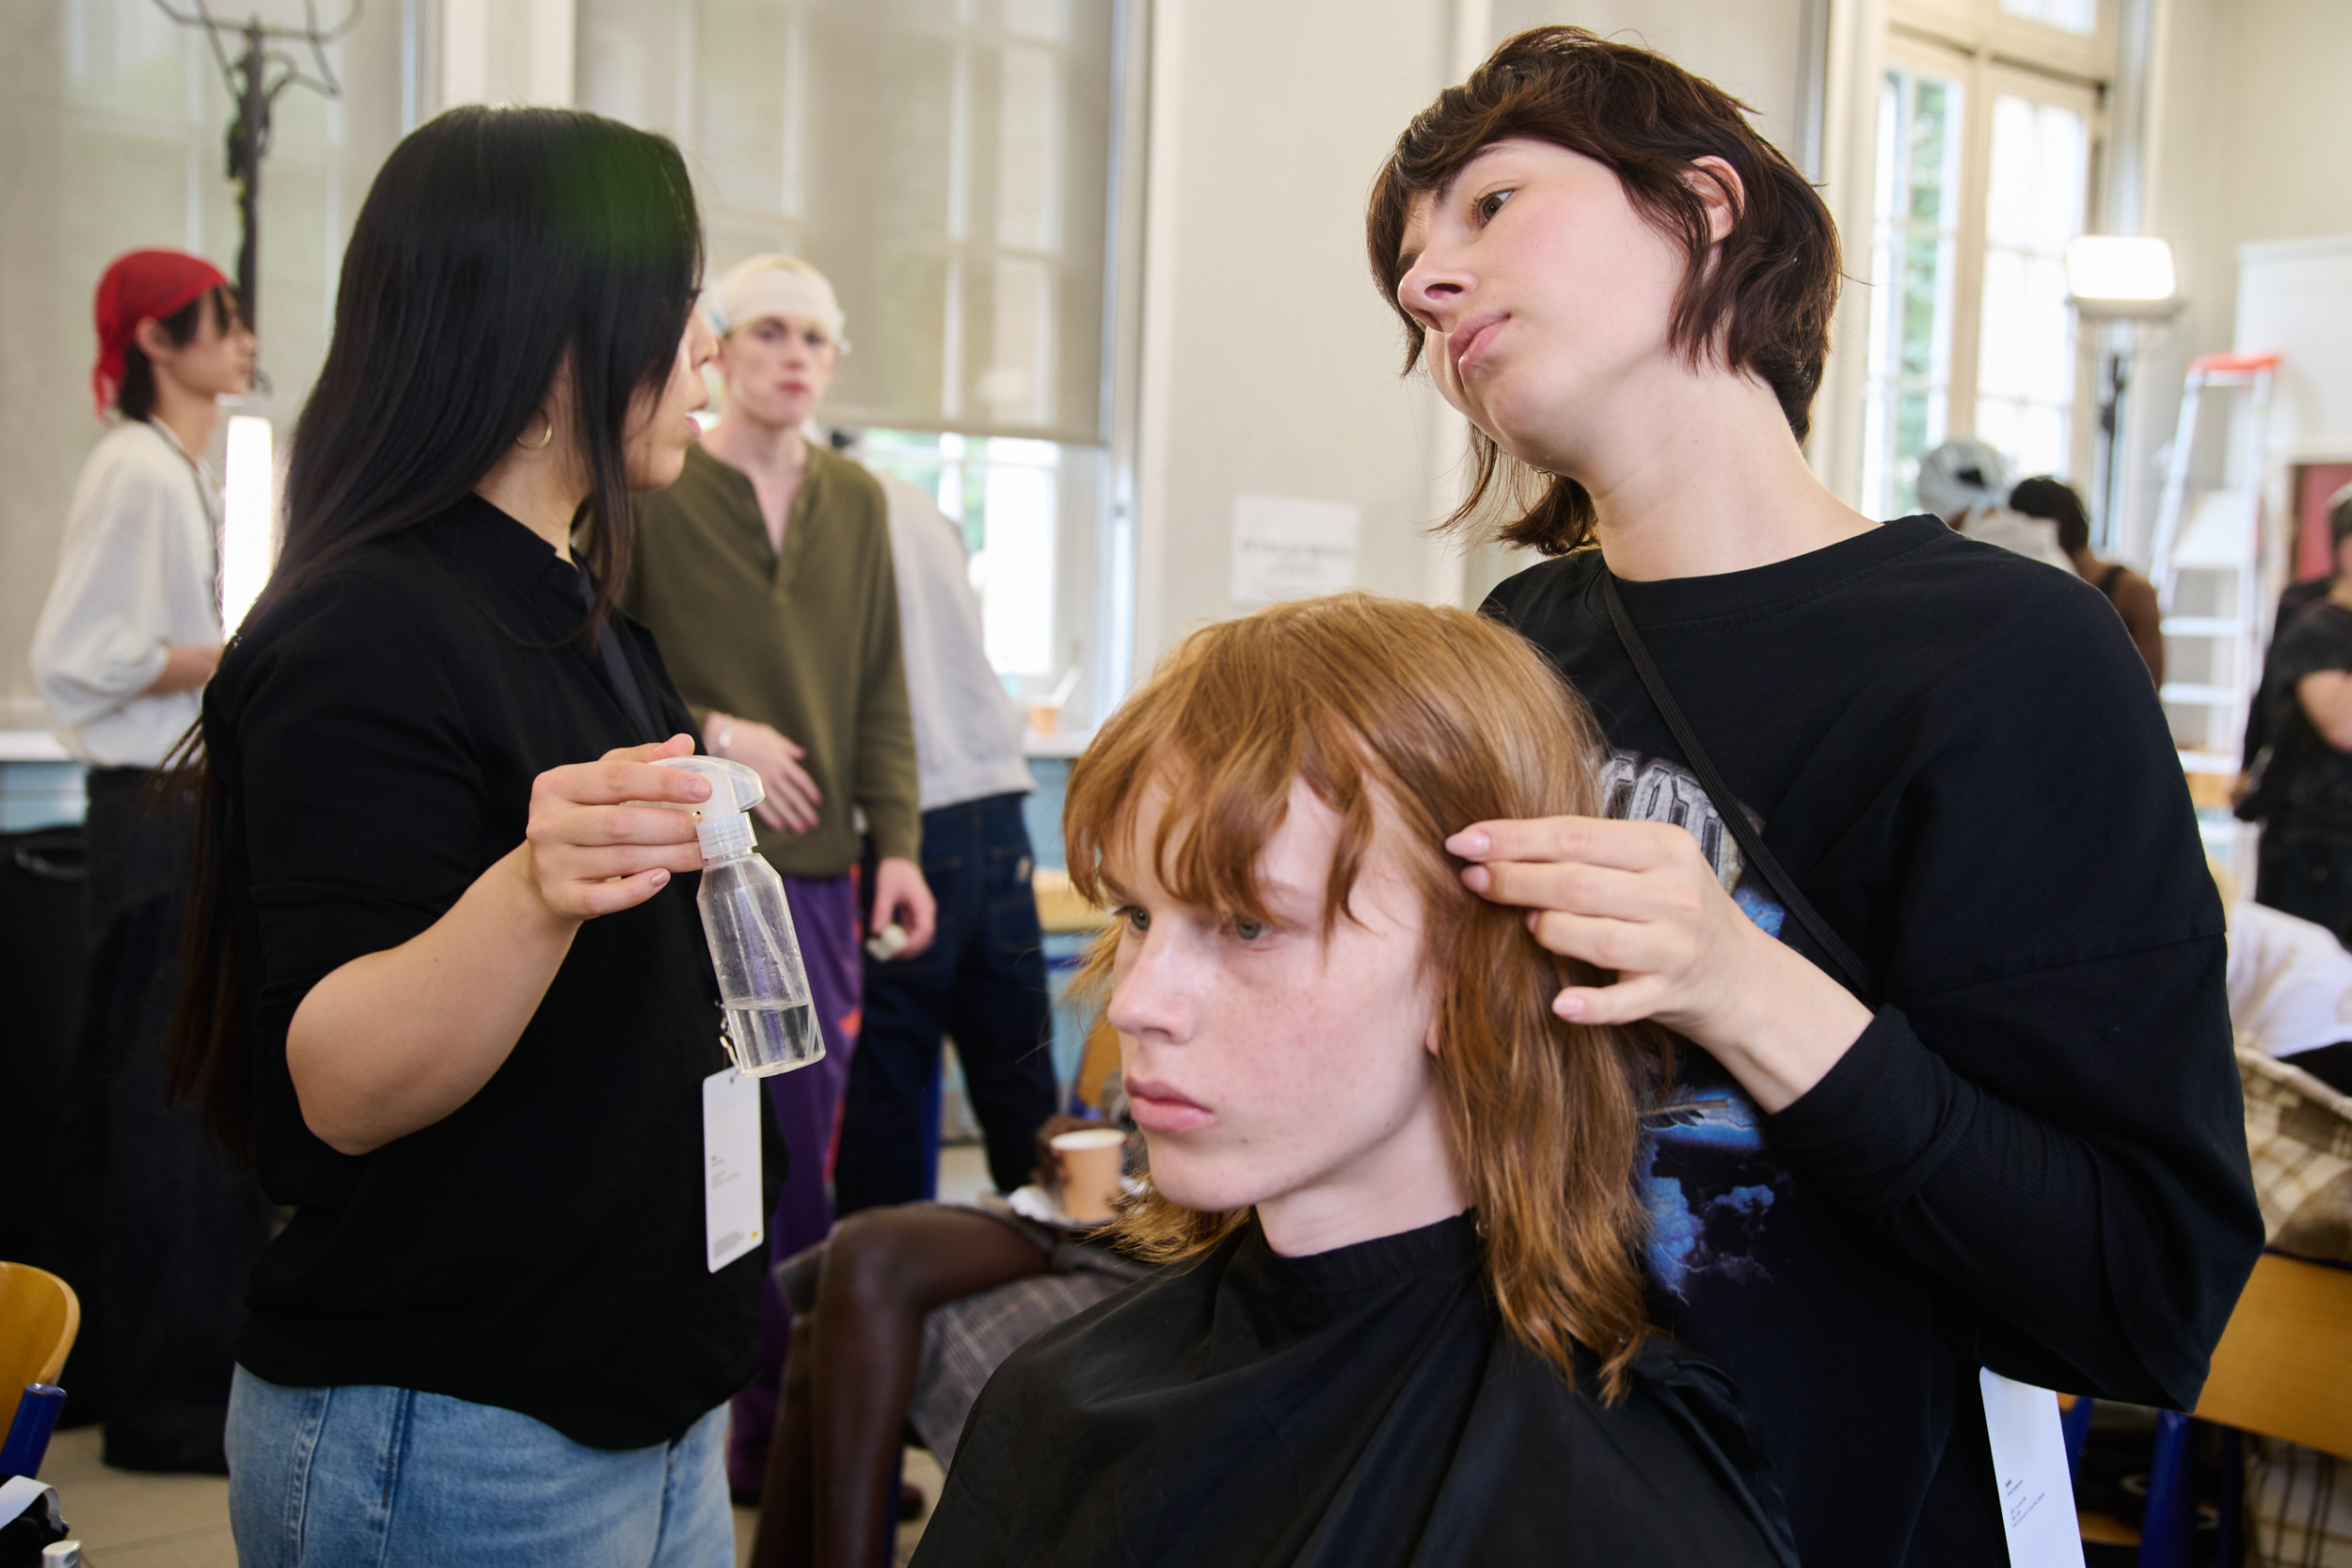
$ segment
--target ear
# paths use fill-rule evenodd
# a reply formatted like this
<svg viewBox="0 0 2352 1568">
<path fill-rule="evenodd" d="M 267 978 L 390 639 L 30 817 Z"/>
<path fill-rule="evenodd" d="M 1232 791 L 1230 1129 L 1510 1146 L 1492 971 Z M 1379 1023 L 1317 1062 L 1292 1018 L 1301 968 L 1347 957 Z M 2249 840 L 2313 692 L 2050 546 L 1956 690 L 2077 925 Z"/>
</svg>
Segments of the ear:
<svg viewBox="0 0 2352 1568">
<path fill-rule="evenodd" d="M 140 320 L 134 328 L 133 341 L 151 363 L 167 359 L 178 352 L 178 345 L 174 344 L 159 321 L 151 316 Z"/>
<path fill-rule="evenodd" d="M 1680 178 L 1701 200 L 1708 214 L 1711 241 L 1721 243 L 1731 231 L 1744 204 L 1744 187 L 1737 172 L 1724 158 L 1710 155 L 1697 159 Z"/>
</svg>

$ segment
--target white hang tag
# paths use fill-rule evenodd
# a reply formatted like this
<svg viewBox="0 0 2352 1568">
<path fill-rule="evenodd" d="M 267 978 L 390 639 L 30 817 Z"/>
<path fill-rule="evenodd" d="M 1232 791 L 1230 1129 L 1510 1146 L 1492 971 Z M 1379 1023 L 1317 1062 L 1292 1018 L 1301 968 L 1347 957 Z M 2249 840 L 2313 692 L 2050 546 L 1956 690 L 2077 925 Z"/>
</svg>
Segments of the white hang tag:
<svg viewBox="0 0 2352 1568">
<path fill-rule="evenodd" d="M 702 1085 L 707 1267 L 713 1274 L 762 1244 L 765 1240 L 758 1084 L 731 1066 L 705 1079 Z"/>
<path fill-rule="evenodd" d="M 2010 1568 L 2084 1568 L 2085 1562 L 2057 1397 L 2051 1390 L 2015 1382 L 1980 1368 L 1979 1381 Z"/>
</svg>

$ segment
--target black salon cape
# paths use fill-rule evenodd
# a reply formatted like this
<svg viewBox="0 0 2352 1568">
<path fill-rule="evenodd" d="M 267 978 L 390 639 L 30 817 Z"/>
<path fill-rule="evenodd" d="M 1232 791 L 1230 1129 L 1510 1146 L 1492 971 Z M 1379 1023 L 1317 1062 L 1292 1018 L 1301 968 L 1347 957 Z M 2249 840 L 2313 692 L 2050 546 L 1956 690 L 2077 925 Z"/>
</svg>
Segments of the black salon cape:
<svg viewBox="0 0 2352 1568">
<path fill-rule="evenodd" d="M 1772 1481 L 1759 1472 L 1728 1384 L 1708 1365 L 1658 1340 L 1644 1351 L 1629 1397 L 1612 1409 L 1590 1394 L 1597 1383 L 1581 1355 L 1578 1390 L 1505 1333 L 1482 1287 L 1478 1239 L 1469 1216 L 1303 1259 L 1275 1256 L 1254 1220 L 1195 1263 L 1145 1282 L 1041 1336 L 1007 1360 L 978 1398 L 914 1568 L 1134 1563 L 1164 1568 L 1439 1568 L 1473 1564 L 1789 1565 L 1795 1561 Z"/>
</svg>

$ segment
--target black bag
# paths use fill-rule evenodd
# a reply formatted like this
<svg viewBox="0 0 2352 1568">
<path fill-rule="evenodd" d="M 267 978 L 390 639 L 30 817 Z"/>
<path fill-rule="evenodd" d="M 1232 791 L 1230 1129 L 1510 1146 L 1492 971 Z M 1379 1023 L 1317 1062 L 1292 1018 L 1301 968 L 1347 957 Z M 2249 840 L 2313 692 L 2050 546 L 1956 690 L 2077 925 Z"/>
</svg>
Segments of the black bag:
<svg viewBox="0 0 2352 1568">
<path fill-rule="evenodd" d="M 2238 819 L 2251 823 L 2260 822 L 2279 814 L 2284 804 L 2284 793 L 2277 766 L 2277 746 L 2265 745 L 2260 749 L 2247 769 L 2245 791 L 2232 809 Z"/>
<path fill-rule="evenodd" d="M 37 1481 L 10 1475 L 0 1475 L 0 1513 L 8 1516 L 0 1521 L 0 1568 L 40 1568 L 45 1546 L 68 1538 L 56 1490 Z"/>
</svg>

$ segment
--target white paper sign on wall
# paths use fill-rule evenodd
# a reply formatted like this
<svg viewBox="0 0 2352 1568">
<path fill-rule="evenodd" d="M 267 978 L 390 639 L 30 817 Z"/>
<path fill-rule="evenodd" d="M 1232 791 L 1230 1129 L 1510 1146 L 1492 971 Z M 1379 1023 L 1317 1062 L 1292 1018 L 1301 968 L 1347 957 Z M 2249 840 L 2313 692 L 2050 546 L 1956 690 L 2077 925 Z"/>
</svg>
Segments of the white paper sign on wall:
<svg viewBox="0 0 2352 1568">
<path fill-rule="evenodd" d="M 1252 606 L 1343 589 L 1355 584 L 1360 508 L 1343 503 L 1242 494 L 1234 499 L 1229 596 L 1237 604 Z"/>
</svg>

